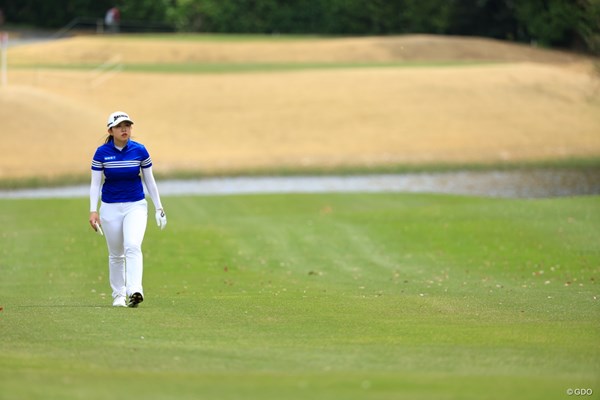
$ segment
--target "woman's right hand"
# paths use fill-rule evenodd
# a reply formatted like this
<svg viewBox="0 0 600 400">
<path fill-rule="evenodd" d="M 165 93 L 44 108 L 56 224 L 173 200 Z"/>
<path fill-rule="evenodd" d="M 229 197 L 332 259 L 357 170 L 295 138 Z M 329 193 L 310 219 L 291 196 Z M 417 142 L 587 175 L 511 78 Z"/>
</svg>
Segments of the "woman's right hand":
<svg viewBox="0 0 600 400">
<path fill-rule="evenodd" d="M 89 222 L 92 228 L 96 231 L 97 231 L 96 225 L 100 225 L 100 221 L 99 216 L 97 212 L 90 212 Z"/>
</svg>

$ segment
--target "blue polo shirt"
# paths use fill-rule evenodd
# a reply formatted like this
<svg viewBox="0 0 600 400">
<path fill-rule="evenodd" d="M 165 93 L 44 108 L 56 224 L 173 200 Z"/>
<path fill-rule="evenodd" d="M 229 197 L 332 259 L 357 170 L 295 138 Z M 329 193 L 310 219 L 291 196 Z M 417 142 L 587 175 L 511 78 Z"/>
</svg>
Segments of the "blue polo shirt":
<svg viewBox="0 0 600 400">
<path fill-rule="evenodd" d="M 142 144 L 129 140 L 126 146 L 121 150 L 117 149 L 112 141 L 98 147 L 93 157 L 91 169 L 97 171 L 103 171 L 105 177 L 102 189 L 102 201 L 106 203 L 135 202 L 145 198 L 140 174 L 141 168 L 147 168 L 152 166 L 152 162 L 148 152 Z"/>
</svg>

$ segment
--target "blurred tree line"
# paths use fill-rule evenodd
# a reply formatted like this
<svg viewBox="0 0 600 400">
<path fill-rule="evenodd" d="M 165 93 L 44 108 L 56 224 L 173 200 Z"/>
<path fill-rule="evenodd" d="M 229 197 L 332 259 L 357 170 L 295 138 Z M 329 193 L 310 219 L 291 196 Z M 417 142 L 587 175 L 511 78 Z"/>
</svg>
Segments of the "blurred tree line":
<svg viewBox="0 0 600 400">
<path fill-rule="evenodd" d="M 46 28 L 61 28 L 76 17 L 103 18 L 107 9 L 116 5 L 121 11 L 122 21 L 143 21 L 168 24 L 178 31 L 188 32 L 353 35 L 383 35 L 417 33 L 428 33 L 452 35 L 480 36 L 528 43 L 533 42 L 543 46 L 568 48 L 596 53 L 600 51 L 600 0 L 0 0 L 0 7 L 9 23 L 30 25 Z"/>
</svg>

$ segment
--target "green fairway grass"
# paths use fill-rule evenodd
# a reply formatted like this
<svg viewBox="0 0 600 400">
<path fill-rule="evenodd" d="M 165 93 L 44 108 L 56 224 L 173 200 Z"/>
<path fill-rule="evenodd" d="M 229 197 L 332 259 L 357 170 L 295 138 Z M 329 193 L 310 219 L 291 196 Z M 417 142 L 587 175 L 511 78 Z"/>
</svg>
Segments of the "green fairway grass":
<svg viewBox="0 0 600 400">
<path fill-rule="evenodd" d="M 451 67 L 490 66 L 498 65 L 498 62 L 467 61 L 445 61 L 441 62 L 384 62 L 350 63 L 337 62 L 305 63 L 300 62 L 290 63 L 171 63 L 142 64 L 124 62 L 122 72 L 136 72 L 170 74 L 215 74 L 294 71 L 332 69 L 381 68 L 434 68 Z M 97 64 L 35 64 L 15 66 L 17 68 L 41 68 L 57 70 L 73 70 L 92 71 L 98 68 Z"/>
<path fill-rule="evenodd" d="M 146 299 L 138 309 L 112 308 L 105 243 L 88 225 L 87 200 L 0 200 L 0 338 L 0 399 L 486 399 L 568 399 L 567 389 L 593 389 L 592 399 L 600 392 L 600 213 L 600 197 L 524 200 L 412 194 L 298 194 L 282 195 L 164 197 L 169 220 L 166 230 L 158 231 L 151 214 L 144 244 Z"/>
</svg>

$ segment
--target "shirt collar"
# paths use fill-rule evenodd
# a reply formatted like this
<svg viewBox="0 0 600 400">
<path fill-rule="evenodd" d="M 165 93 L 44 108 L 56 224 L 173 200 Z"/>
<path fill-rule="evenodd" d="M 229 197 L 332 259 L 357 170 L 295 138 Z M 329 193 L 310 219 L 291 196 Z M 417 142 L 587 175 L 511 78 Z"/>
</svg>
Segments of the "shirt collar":
<svg viewBox="0 0 600 400">
<path fill-rule="evenodd" d="M 127 149 L 130 142 L 130 139 L 128 139 L 127 143 L 125 145 L 120 151 L 123 151 Z M 112 144 L 112 146 L 117 150 L 119 150 L 116 145 L 113 139 Z"/>
</svg>

